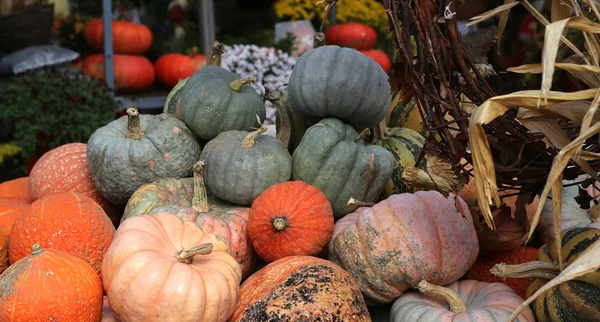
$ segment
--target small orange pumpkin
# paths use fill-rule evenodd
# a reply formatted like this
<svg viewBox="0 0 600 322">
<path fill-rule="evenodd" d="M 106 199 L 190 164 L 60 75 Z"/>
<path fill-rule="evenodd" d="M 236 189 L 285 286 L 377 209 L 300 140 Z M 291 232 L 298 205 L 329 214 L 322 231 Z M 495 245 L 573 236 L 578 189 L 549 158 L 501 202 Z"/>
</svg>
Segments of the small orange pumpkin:
<svg viewBox="0 0 600 322">
<path fill-rule="evenodd" d="M 23 177 L 0 183 L 0 199 L 20 199 L 29 202 L 33 201 L 30 191 L 29 186 L 29 177 Z"/>
<path fill-rule="evenodd" d="M 0 199 L 0 231 L 3 231 L 6 238 L 8 239 L 10 235 L 15 222 L 20 215 L 26 211 L 30 207 L 30 203 L 26 201 L 18 199 Z"/>
<path fill-rule="evenodd" d="M 325 247 L 331 238 L 334 227 L 334 220 L 332 207 L 325 194 L 316 187 L 305 182 L 297 180 L 284 182 L 273 185 L 261 193 L 253 203 L 250 212 L 248 223 L 248 232 L 256 253 L 268 263 L 287 256 L 302 255 L 317 256 Z"/>
<path fill-rule="evenodd" d="M 0 321 L 7 322 L 26 321 L 30 322 L 63 321 L 99 321 L 102 309 L 103 291 L 100 278 L 89 264 L 74 256 L 62 251 L 50 248 L 41 249 L 39 244 L 34 244 L 31 248 L 29 255 L 14 263 L 0 275 Z"/>
</svg>

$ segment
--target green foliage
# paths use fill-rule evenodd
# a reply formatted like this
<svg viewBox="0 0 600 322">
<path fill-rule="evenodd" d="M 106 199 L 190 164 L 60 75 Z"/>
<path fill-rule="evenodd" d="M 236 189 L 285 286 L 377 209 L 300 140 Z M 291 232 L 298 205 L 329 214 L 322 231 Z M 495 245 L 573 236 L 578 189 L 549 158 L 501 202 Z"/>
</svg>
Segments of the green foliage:
<svg viewBox="0 0 600 322">
<path fill-rule="evenodd" d="M 112 96 L 108 88 L 102 83 L 95 80 L 91 80 L 80 74 L 72 75 L 63 74 L 51 69 L 43 69 L 22 76 L 16 77 L 9 82 L 0 86 L 0 119 L 8 128 L 15 145 L 21 149 L 21 156 L 27 159 L 45 149 L 52 148 L 72 142 L 86 142 L 91 134 L 98 128 L 115 119 L 119 105 Z"/>
</svg>

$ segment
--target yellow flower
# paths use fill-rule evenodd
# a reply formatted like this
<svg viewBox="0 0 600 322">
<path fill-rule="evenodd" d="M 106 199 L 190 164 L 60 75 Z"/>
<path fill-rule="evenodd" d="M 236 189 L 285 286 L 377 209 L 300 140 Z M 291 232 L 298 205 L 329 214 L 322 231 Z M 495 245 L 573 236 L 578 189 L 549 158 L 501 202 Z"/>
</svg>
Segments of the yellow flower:
<svg viewBox="0 0 600 322">
<path fill-rule="evenodd" d="M 0 164 L 2 164 L 3 163 L 5 158 L 8 157 L 14 156 L 20 153 L 21 152 L 21 148 L 15 145 L 14 145 L 13 141 L 8 143 L 4 143 L 0 144 Z"/>
<path fill-rule="evenodd" d="M 79 22 L 75 24 L 75 31 L 76 33 L 80 33 L 85 27 L 85 24 L 81 22 Z"/>
</svg>

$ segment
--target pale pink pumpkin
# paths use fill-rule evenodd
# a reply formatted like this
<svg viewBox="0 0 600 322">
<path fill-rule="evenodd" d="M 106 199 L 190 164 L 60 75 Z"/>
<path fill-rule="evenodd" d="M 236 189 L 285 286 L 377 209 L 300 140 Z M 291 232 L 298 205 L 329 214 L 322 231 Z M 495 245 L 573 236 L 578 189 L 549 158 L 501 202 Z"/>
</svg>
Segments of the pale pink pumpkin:
<svg viewBox="0 0 600 322">
<path fill-rule="evenodd" d="M 433 283 L 442 285 L 454 282 L 464 275 L 476 260 L 479 250 L 477 237 L 468 206 L 459 196 L 456 201 L 454 194 L 447 198 L 436 191 L 422 191 L 413 193 L 395 194 L 371 207 L 361 207 L 336 222 L 332 239 L 329 244 L 329 259 L 346 269 L 357 281 L 368 303 L 388 303 L 396 299 L 407 289 L 416 287 L 419 281 L 425 279 Z M 455 207 L 460 203 L 464 216 Z"/>
</svg>

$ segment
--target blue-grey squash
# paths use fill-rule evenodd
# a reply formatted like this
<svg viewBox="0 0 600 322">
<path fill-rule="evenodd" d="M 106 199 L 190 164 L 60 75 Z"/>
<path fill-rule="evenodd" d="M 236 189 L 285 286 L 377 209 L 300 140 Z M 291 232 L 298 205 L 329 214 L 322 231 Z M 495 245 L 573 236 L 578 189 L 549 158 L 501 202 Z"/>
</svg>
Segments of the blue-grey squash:
<svg viewBox="0 0 600 322">
<path fill-rule="evenodd" d="M 388 76 L 374 60 L 353 49 L 329 45 L 325 45 L 305 52 L 297 61 L 291 74 L 288 85 L 289 101 L 293 109 L 304 115 L 320 118 L 333 117 L 337 118 L 359 130 L 373 127 L 384 119 L 391 105 L 391 88 L 388 80 Z"/>
</svg>

